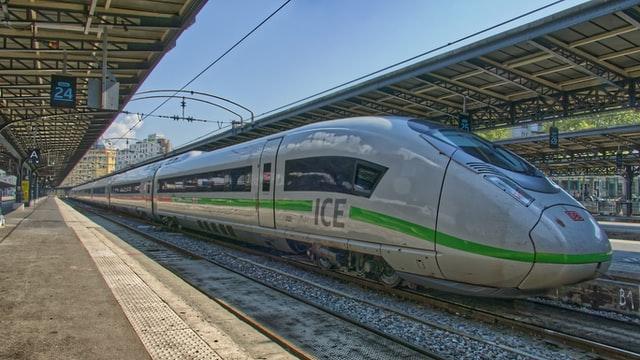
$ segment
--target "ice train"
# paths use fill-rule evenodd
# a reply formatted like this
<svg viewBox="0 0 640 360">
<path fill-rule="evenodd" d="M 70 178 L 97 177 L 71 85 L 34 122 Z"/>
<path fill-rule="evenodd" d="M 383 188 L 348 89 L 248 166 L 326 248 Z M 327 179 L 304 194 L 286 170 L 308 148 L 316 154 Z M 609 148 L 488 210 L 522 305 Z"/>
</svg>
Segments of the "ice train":
<svg viewBox="0 0 640 360">
<path fill-rule="evenodd" d="M 362 117 L 321 122 L 210 152 L 191 152 L 73 188 L 70 192 L 71 197 L 164 222 L 239 241 L 261 245 L 289 253 L 307 254 L 322 267 L 346 270 L 395 286 L 403 281 L 462 294 L 497 297 L 516 297 L 587 280 L 607 271 L 611 261 L 612 251 L 608 238 L 585 208 L 522 158 L 475 135 L 425 120 L 400 117 Z"/>
</svg>

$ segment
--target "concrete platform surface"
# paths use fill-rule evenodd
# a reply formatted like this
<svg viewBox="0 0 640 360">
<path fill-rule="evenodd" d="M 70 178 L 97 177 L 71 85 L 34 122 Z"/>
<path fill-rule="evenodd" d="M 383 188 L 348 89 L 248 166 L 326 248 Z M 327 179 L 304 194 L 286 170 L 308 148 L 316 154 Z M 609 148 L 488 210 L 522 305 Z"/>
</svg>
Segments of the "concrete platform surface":
<svg viewBox="0 0 640 360">
<path fill-rule="evenodd" d="M 610 272 L 615 272 L 619 274 L 624 274 L 624 277 L 634 279 L 640 282 L 640 241 L 632 240 L 610 239 L 614 251 L 612 264 L 610 268 Z"/>
<path fill-rule="evenodd" d="M 291 358 L 290 354 L 242 321 L 234 317 L 204 295 L 56 198 L 50 197 L 34 206 L 7 215 L 7 226 L 0 229 L 0 340 L 0 359 L 212 359 Z"/>
<path fill-rule="evenodd" d="M 636 240 L 640 240 L 640 223 L 622 222 L 602 221 L 598 221 L 601 227 L 607 234 L 609 238 L 616 239 Z"/>
</svg>

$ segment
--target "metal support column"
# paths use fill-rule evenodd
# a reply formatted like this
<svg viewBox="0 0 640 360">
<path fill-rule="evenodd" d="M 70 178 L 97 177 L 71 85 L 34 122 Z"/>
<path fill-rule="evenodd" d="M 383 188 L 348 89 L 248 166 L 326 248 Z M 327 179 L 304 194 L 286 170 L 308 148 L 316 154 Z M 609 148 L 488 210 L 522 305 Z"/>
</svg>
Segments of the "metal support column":
<svg viewBox="0 0 640 360">
<path fill-rule="evenodd" d="M 624 197 L 624 216 L 632 216 L 632 190 L 633 178 L 634 174 L 632 166 L 626 165 L 624 173 L 624 185 L 623 189 Z"/>
<path fill-rule="evenodd" d="M 33 176 L 33 182 L 34 190 L 33 188 L 34 194 L 33 199 L 36 200 L 39 198 L 39 177 L 37 173 L 34 173 Z"/>
<path fill-rule="evenodd" d="M 21 186 L 22 176 L 21 161 L 18 161 L 16 165 L 17 169 L 16 174 L 16 186 L 15 201 L 14 199 L 15 204 L 20 204 L 22 201 L 22 188 Z"/>
<path fill-rule="evenodd" d="M 33 175 L 29 168 L 27 170 L 25 178 L 29 181 L 29 186 L 27 194 L 25 194 L 29 197 L 25 200 L 25 207 L 29 207 L 31 205 L 33 190 L 33 182 L 32 175 Z"/>
</svg>

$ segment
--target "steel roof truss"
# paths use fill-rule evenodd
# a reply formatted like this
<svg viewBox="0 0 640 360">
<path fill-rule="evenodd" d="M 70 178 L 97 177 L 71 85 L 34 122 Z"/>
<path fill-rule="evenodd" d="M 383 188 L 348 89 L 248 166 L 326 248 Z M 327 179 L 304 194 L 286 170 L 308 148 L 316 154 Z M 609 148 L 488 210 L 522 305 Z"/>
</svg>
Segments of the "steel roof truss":
<svg viewBox="0 0 640 360">
<path fill-rule="evenodd" d="M 570 64 L 578 68 L 583 72 L 587 74 L 598 78 L 610 85 L 616 87 L 621 87 L 616 82 L 624 79 L 624 76 L 610 70 L 601 64 L 602 62 L 596 59 L 595 57 L 582 55 L 577 54 L 575 49 L 569 50 L 568 48 L 558 45 L 559 41 L 552 42 L 541 38 L 530 41 L 532 45 L 537 47 L 542 50 L 553 54 L 566 63 Z"/>
</svg>

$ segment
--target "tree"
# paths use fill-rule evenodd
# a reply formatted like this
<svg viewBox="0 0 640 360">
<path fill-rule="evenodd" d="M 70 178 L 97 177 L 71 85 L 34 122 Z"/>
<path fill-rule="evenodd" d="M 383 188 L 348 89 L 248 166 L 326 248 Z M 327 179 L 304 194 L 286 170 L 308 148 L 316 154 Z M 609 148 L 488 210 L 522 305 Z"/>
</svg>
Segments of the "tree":
<svg viewBox="0 0 640 360">
<path fill-rule="evenodd" d="M 555 125 L 561 133 L 600 128 L 605 128 L 628 125 L 640 124 L 640 112 L 633 110 L 624 110 L 622 111 L 590 114 L 556 120 Z M 482 130 L 475 133 L 488 140 L 493 141 L 508 139 L 512 137 L 511 133 L 514 127 L 505 128 Z M 540 122 L 542 132 L 548 133 L 549 129 L 554 123 L 550 121 Z"/>
</svg>

